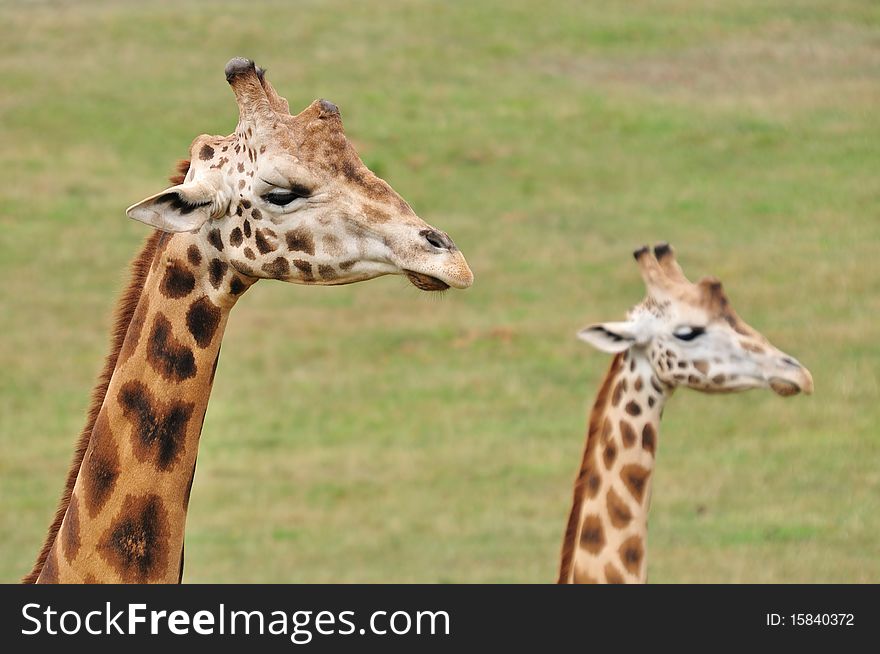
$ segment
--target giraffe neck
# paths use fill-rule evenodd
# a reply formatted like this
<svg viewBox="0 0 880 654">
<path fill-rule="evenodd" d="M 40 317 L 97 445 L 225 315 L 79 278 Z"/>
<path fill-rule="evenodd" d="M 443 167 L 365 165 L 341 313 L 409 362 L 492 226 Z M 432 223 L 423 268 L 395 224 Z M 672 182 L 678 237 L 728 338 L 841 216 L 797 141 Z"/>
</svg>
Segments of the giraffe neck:
<svg viewBox="0 0 880 654">
<path fill-rule="evenodd" d="M 64 519 L 42 569 L 38 582 L 178 582 L 182 573 L 182 556 L 185 521 L 202 425 L 206 411 L 227 318 L 238 297 L 256 280 L 235 274 L 203 235 L 187 233 L 162 236 L 123 342 L 74 485 Z"/>
<path fill-rule="evenodd" d="M 657 379 L 645 354 L 635 347 L 616 355 L 606 376 L 591 413 L 587 440 L 581 468 L 575 486 L 573 504 L 563 544 L 559 583 L 611 583 L 644 582 L 646 578 L 646 544 L 648 512 L 651 494 L 651 482 L 659 433 L 659 424 L 664 404 L 672 390 Z"/>
</svg>

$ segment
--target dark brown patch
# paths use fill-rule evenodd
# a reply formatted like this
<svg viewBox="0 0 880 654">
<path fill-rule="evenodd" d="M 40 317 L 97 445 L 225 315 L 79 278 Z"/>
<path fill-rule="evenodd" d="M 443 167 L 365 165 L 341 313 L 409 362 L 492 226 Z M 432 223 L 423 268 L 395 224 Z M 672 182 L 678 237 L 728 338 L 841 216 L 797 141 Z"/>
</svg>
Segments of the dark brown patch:
<svg viewBox="0 0 880 654">
<path fill-rule="evenodd" d="M 209 264 L 208 268 L 209 276 L 209 280 L 211 284 L 215 289 L 219 288 L 222 282 L 228 268 L 228 264 L 214 257 Z"/>
<path fill-rule="evenodd" d="M 275 250 L 277 246 L 272 244 L 267 240 L 264 232 L 268 230 L 259 229 L 255 229 L 255 241 L 257 248 L 261 254 L 266 254 Z"/>
<path fill-rule="evenodd" d="M 220 231 L 216 228 L 211 230 L 208 234 L 208 240 L 211 245 L 217 250 L 222 251 L 224 247 Z"/>
<path fill-rule="evenodd" d="M 187 252 L 187 256 L 188 260 L 193 266 L 197 266 L 201 263 L 202 257 L 200 252 L 198 248 L 194 243 L 188 247 Z"/>
<path fill-rule="evenodd" d="M 214 154 L 214 149 L 208 144 L 204 144 L 201 148 L 199 152 L 199 158 L 204 161 L 207 161 L 213 158 Z"/>
<path fill-rule="evenodd" d="M 722 384 L 726 381 L 726 376 L 723 374 L 717 374 L 719 375 L 715 375 L 712 379 L 713 384 L 719 385 Z"/>
<path fill-rule="evenodd" d="M 251 215 L 254 220 L 261 220 L 262 218 L 261 211 L 256 207 L 251 210 Z"/>
<path fill-rule="evenodd" d="M 65 557 L 70 564 L 76 556 L 81 546 L 80 531 L 79 508 L 78 500 L 76 495 L 73 495 L 64 520 L 61 535 L 61 541 Z"/>
<path fill-rule="evenodd" d="M 186 429 L 194 407 L 193 403 L 186 403 L 173 400 L 166 404 L 154 398 L 143 383 L 136 381 L 128 381 L 120 389 L 118 398 L 125 418 L 133 425 L 132 440 L 134 454 L 141 462 L 152 460 L 160 470 L 167 471 L 173 468 L 185 447 Z"/>
<path fill-rule="evenodd" d="M 221 320 L 222 312 L 206 295 L 192 304 L 188 310 L 186 316 L 187 327 L 198 345 L 203 348 L 208 347 L 211 343 Z"/>
<path fill-rule="evenodd" d="M 707 375 L 709 369 L 709 365 L 707 361 L 703 360 L 698 360 L 693 363 L 693 366 L 700 372 L 704 375 Z"/>
<path fill-rule="evenodd" d="M 641 503 L 645 495 L 648 480 L 650 476 L 650 471 L 642 466 L 635 464 L 626 464 L 621 470 L 620 477 L 634 498 Z"/>
<path fill-rule="evenodd" d="M 151 366 L 165 378 L 174 381 L 182 381 L 195 376 L 197 369 L 193 354 L 189 347 L 178 342 L 173 336 L 171 322 L 159 311 L 155 317 L 152 330 L 149 337 L 147 348 L 147 359 Z"/>
<path fill-rule="evenodd" d="M 603 452 L 603 460 L 605 464 L 606 468 L 610 470 L 613 464 L 616 459 L 617 453 L 617 449 L 613 442 L 609 442 L 606 446 Z"/>
<path fill-rule="evenodd" d="M 644 548 L 641 537 L 637 535 L 633 535 L 626 539 L 621 545 L 618 550 L 621 560 L 625 569 L 633 575 L 638 575 L 644 555 Z"/>
<path fill-rule="evenodd" d="M 608 584 L 625 584 L 625 580 L 622 574 L 611 562 L 608 562 L 604 568 L 605 579 Z"/>
<path fill-rule="evenodd" d="M 255 254 L 251 248 L 249 247 L 245 247 L 244 250 L 244 256 L 250 260 L 255 260 Z"/>
<path fill-rule="evenodd" d="M 233 295 L 238 295 L 242 293 L 246 290 L 245 284 L 237 277 L 233 277 L 230 283 L 230 293 Z"/>
<path fill-rule="evenodd" d="M 120 472 L 119 461 L 113 434 L 110 427 L 106 409 L 102 410 L 95 423 L 88 450 L 82 465 L 83 487 L 83 498 L 89 514 L 93 519 L 111 495 Z"/>
<path fill-rule="evenodd" d="M 242 205 L 244 209 L 250 209 L 252 205 L 250 201 L 246 199 L 242 199 L 241 201 L 241 205 Z"/>
<path fill-rule="evenodd" d="M 618 529 L 623 529 L 632 521 L 632 513 L 624 500 L 617 495 L 613 488 L 609 488 L 606 498 L 607 509 L 612 525 Z"/>
<path fill-rule="evenodd" d="M 623 393 L 623 380 L 619 380 L 615 386 L 613 391 L 611 400 L 612 406 L 618 406 L 621 400 Z"/>
<path fill-rule="evenodd" d="M 651 423 L 645 423 L 642 433 L 642 447 L 653 455 L 656 451 L 656 431 L 654 427 Z"/>
<path fill-rule="evenodd" d="M 334 268 L 330 265 L 320 264 L 318 268 L 321 277 L 326 280 L 332 280 L 337 278 L 338 276 Z"/>
<path fill-rule="evenodd" d="M 289 263 L 285 257 L 277 257 L 273 262 L 262 265 L 262 270 L 274 278 L 284 278 L 288 276 L 290 272 L 290 268 Z"/>
<path fill-rule="evenodd" d="M 251 226 L 249 220 L 244 220 L 243 223 L 243 229 L 244 235 L 246 238 L 250 238 L 252 234 Z"/>
<path fill-rule="evenodd" d="M 237 170 L 239 173 L 243 173 L 244 171 L 244 164 L 240 162 L 240 163 L 237 164 Z"/>
<path fill-rule="evenodd" d="M 641 377 L 637 377 L 634 384 L 634 389 L 636 392 L 640 392 L 643 387 L 643 381 Z"/>
<path fill-rule="evenodd" d="M 662 396 L 663 390 L 658 379 L 654 376 L 652 376 L 650 380 L 651 385 L 658 394 L 659 392 Z"/>
<path fill-rule="evenodd" d="M 310 262 L 298 259 L 294 259 L 292 263 L 302 274 L 302 276 L 305 281 L 312 281 L 314 278 L 312 270 L 312 266 Z"/>
<path fill-rule="evenodd" d="M 161 581 L 168 565 L 167 543 L 169 534 L 169 525 L 168 514 L 159 496 L 153 494 L 143 497 L 126 496 L 118 516 L 99 541 L 98 549 L 104 559 L 119 575 L 123 583 L 143 583 Z"/>
<path fill-rule="evenodd" d="M 596 496 L 601 485 L 601 478 L 597 470 L 592 453 L 584 458 L 577 482 L 577 486 L 583 489 L 584 495 L 591 498 Z"/>
<path fill-rule="evenodd" d="M 314 240 L 311 233 L 305 229 L 300 227 L 287 232 L 285 236 L 288 248 L 292 251 L 301 251 L 314 256 L 315 250 Z"/>
<path fill-rule="evenodd" d="M 137 308 L 132 316 L 123 344 L 119 352 L 119 364 L 126 362 L 136 350 L 147 314 L 149 309 L 149 300 L 147 296 L 143 296 L 138 304 Z"/>
<path fill-rule="evenodd" d="M 195 285 L 195 276 L 186 266 L 175 260 L 168 265 L 165 271 L 160 287 L 161 293 L 166 297 L 174 299 L 178 299 L 187 296 L 193 289 Z"/>
<path fill-rule="evenodd" d="M 634 401 L 630 401 L 625 405 L 625 410 L 629 415 L 633 416 L 637 416 L 641 414 L 641 409 L 638 403 Z"/>
<path fill-rule="evenodd" d="M 241 229 L 238 227 L 236 227 L 231 231 L 229 239 L 232 246 L 237 247 L 241 245 L 243 241 L 243 235 Z"/>
<path fill-rule="evenodd" d="M 637 440 L 637 435 L 633 427 L 626 420 L 621 420 L 619 424 L 620 431 L 623 444 L 627 447 L 633 446 Z"/>
<path fill-rule="evenodd" d="M 601 520 L 598 515 L 589 515 L 585 517 L 581 527 L 581 532 L 579 541 L 581 548 L 593 554 L 597 554 L 604 547 L 605 541 L 604 531 Z"/>
<path fill-rule="evenodd" d="M 354 260 L 349 260 L 340 263 L 339 268 L 344 271 L 347 271 L 351 269 L 357 262 Z"/>
</svg>

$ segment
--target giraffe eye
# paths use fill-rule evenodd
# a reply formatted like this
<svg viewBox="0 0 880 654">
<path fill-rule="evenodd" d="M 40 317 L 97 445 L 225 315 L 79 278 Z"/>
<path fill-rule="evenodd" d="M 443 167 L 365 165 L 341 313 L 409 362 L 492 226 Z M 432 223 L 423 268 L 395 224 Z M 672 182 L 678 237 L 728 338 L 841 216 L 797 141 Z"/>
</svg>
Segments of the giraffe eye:
<svg viewBox="0 0 880 654">
<path fill-rule="evenodd" d="M 295 186 L 289 190 L 275 190 L 263 196 L 264 201 L 277 206 L 284 206 L 300 198 L 310 197 L 311 193 L 306 187 Z"/>
<path fill-rule="evenodd" d="M 683 326 L 676 329 L 672 334 L 678 339 L 684 341 L 691 341 L 704 334 L 706 330 L 704 327 L 692 326 Z"/>
</svg>

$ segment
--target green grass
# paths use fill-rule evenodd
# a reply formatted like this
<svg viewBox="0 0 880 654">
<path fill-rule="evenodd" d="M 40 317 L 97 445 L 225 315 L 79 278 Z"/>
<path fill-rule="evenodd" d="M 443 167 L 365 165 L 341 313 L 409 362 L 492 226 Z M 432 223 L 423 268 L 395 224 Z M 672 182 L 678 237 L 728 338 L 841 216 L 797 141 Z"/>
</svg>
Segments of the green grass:
<svg viewBox="0 0 880 654">
<path fill-rule="evenodd" d="M 13 581 L 28 570 L 53 512 L 107 338 L 110 313 L 126 267 L 146 230 L 123 216 L 123 207 L 161 189 L 174 163 L 198 133 L 230 133 L 238 115 L 221 69 L 234 54 L 256 58 L 296 109 L 321 96 L 337 102 L 365 161 L 388 180 L 425 219 L 452 234 L 477 275 L 474 288 L 432 299 L 393 277 L 334 290 L 262 282 L 244 297 L 231 318 L 203 437 L 187 527 L 187 581 L 538 582 L 553 581 L 587 414 L 608 358 L 578 345 L 572 334 L 586 322 L 618 319 L 643 293 L 630 251 L 642 242 L 669 239 L 690 276 L 719 275 L 742 316 L 813 371 L 816 395 L 784 400 L 765 392 L 713 398 L 682 390 L 666 408 L 651 513 L 649 577 L 657 582 L 878 582 L 880 517 L 880 349 L 877 322 L 880 311 L 880 6 L 870 0 L 781 2 L 416 2 L 368 2 L 121 3 L 0 2 L 5 35 L 0 43 L 0 170 L 0 580 Z"/>
</svg>

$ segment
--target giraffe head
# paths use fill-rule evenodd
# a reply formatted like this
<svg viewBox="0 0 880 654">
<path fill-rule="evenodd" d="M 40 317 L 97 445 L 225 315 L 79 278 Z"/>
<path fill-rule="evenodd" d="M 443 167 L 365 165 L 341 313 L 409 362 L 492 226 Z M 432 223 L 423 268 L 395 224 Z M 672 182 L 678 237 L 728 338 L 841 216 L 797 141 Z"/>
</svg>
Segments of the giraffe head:
<svg viewBox="0 0 880 654">
<path fill-rule="evenodd" d="M 345 135 L 338 107 L 325 100 L 316 100 L 299 114 L 291 116 L 287 101 L 276 93 L 261 70 L 250 60 L 235 58 L 228 63 L 224 72 L 238 102 L 240 120 L 234 133 L 226 137 L 201 135 L 191 144 L 190 163 L 183 182 L 149 197 L 127 209 L 128 216 L 168 232 L 198 232 L 228 265 L 253 278 L 271 278 L 306 284 L 333 285 L 362 281 L 386 274 L 403 274 L 422 291 L 469 287 L 474 278 L 462 254 L 447 234 L 423 222 L 391 187 L 368 170 Z"/>
<path fill-rule="evenodd" d="M 813 382 L 810 372 L 795 359 L 776 348 L 762 335 L 743 321 L 733 310 L 720 282 L 709 276 L 693 284 L 686 278 L 676 260 L 672 248 L 667 244 L 658 244 L 653 252 L 646 246 L 634 252 L 647 290 L 647 297 L 629 312 L 626 321 L 595 324 L 583 329 L 578 337 L 605 352 L 620 352 L 633 348 L 641 350 L 649 360 L 657 378 L 670 388 L 682 385 L 704 392 L 729 392 L 768 387 L 782 396 L 813 392 Z"/>
</svg>

